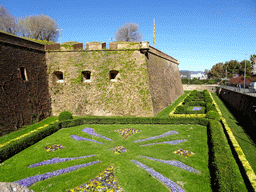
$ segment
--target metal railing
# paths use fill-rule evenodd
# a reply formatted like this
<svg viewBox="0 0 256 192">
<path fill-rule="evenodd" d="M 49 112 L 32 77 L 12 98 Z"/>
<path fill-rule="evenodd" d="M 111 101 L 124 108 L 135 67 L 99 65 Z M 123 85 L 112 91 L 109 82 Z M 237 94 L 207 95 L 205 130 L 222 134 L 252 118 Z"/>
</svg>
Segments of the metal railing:
<svg viewBox="0 0 256 192">
<path fill-rule="evenodd" d="M 238 92 L 243 94 L 252 96 L 256 97 L 256 93 L 255 91 L 253 92 L 252 93 L 251 89 L 247 88 L 242 88 L 241 86 L 241 88 L 233 86 L 222 85 L 218 85 L 218 87 L 223 88 L 234 91 L 234 92 Z"/>
</svg>

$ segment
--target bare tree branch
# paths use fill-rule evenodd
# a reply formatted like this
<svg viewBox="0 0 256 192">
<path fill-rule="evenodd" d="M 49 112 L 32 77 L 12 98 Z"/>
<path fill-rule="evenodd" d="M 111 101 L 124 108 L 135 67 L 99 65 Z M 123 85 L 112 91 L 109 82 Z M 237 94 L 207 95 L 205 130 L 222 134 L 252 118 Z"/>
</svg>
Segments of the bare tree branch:
<svg viewBox="0 0 256 192">
<path fill-rule="evenodd" d="M 4 7 L 3 4 L 0 8 L 0 30 L 2 30 L 9 33 L 16 35 L 18 31 L 17 22 L 16 18 L 14 17 L 9 13 L 8 12 Z"/>
<path fill-rule="evenodd" d="M 133 42 L 142 41 L 142 35 L 138 28 L 138 24 L 134 23 L 128 23 L 123 26 L 119 28 L 115 35 L 116 40 L 119 41 L 128 41 Z"/>
</svg>

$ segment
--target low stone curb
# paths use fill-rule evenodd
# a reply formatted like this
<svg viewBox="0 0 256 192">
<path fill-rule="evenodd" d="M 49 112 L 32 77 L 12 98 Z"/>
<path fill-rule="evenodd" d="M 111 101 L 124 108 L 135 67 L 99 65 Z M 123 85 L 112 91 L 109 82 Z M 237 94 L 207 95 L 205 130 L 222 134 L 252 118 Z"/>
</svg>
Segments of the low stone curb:
<svg viewBox="0 0 256 192">
<path fill-rule="evenodd" d="M 34 192 L 34 191 L 30 189 L 25 186 L 23 186 L 17 183 L 7 182 L 0 182 L 0 192 Z"/>
</svg>

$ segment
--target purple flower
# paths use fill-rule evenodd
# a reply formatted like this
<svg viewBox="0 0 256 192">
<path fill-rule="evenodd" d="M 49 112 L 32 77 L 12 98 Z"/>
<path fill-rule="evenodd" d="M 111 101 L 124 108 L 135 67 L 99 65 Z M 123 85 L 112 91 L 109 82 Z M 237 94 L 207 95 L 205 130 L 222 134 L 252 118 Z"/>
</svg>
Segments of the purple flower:
<svg viewBox="0 0 256 192">
<path fill-rule="evenodd" d="M 201 107 L 195 107 L 191 110 L 194 111 L 201 110 Z"/>
<path fill-rule="evenodd" d="M 139 142 L 150 140 L 151 140 L 159 138 L 165 137 L 169 135 L 178 134 L 178 132 L 174 131 L 169 131 L 165 133 L 164 134 L 152 137 L 147 138 L 145 139 L 134 141 L 134 143 Z"/>
<path fill-rule="evenodd" d="M 89 155 L 87 156 L 78 157 L 72 158 L 55 158 L 47 160 L 37 163 L 30 165 L 29 168 L 33 168 L 34 167 L 46 165 L 51 164 L 56 164 L 62 162 L 73 160 L 82 158 L 86 158 L 91 157 L 96 155 Z"/>
<path fill-rule="evenodd" d="M 175 145 L 181 143 L 188 140 L 184 139 L 181 139 L 183 140 L 179 140 L 167 141 L 157 143 L 153 143 L 141 145 L 139 146 L 145 146 L 159 144 L 166 144 Z"/>
<path fill-rule="evenodd" d="M 102 161 L 97 160 L 99 161 L 94 161 L 89 163 L 81 164 L 69 167 L 64 169 L 60 169 L 56 171 L 50 172 L 44 173 L 46 174 L 37 175 L 30 177 L 28 177 L 24 179 L 18 181 L 14 181 L 14 183 L 17 183 L 23 186 L 24 186 L 28 187 L 37 182 L 49 178 L 60 175 L 61 174 L 66 173 L 77 170 L 78 169 L 84 167 L 90 166 L 98 163 Z"/>
<path fill-rule="evenodd" d="M 75 135 L 71 135 L 72 138 L 76 140 L 83 140 L 87 141 L 94 142 L 101 144 L 105 144 L 104 143 L 93 140 L 79 136 Z"/>
<path fill-rule="evenodd" d="M 102 138 L 109 141 L 114 141 L 111 139 L 101 135 L 94 132 L 93 128 L 86 128 L 82 130 L 84 132 L 88 134 L 93 135 L 93 136 Z"/>
<path fill-rule="evenodd" d="M 185 192 L 185 190 L 183 189 L 178 185 L 174 182 L 169 179 L 158 172 L 157 172 L 153 169 L 143 164 L 138 161 L 134 160 L 132 160 L 132 162 L 138 165 L 145 170 L 150 173 L 150 174 L 161 182 L 173 192 Z"/>
<path fill-rule="evenodd" d="M 191 167 L 186 165 L 186 164 L 179 162 L 181 161 L 171 160 L 173 161 L 167 160 L 162 160 L 149 157 L 143 156 L 138 156 L 144 158 L 145 158 L 156 161 L 171 165 L 175 166 L 190 172 L 195 172 L 200 173 L 199 171 Z"/>
</svg>

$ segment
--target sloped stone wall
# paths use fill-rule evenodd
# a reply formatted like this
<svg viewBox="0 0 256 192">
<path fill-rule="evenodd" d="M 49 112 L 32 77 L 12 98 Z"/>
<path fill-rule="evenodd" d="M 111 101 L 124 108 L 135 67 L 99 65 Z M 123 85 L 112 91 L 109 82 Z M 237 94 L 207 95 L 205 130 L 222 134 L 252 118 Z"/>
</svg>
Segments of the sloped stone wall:
<svg viewBox="0 0 256 192">
<path fill-rule="evenodd" d="M 48 86 L 47 68 L 45 64 L 45 58 L 44 45 L 0 32 L 0 74 L 0 135 L 6 134 L 16 130 L 24 125 L 29 124 L 36 119 L 40 120 L 50 116 L 51 112 L 50 98 Z M 24 66 L 27 76 L 27 80 L 23 80 L 20 68 Z"/>
<path fill-rule="evenodd" d="M 176 99 L 184 93 L 182 84 L 178 67 L 179 62 L 175 59 L 150 46 L 150 48 L 147 55 L 148 59 L 147 58 L 147 63 L 149 82 L 150 88 L 149 88 L 153 103 L 154 109 L 154 115 L 156 115 L 165 108 L 169 105 L 173 103 Z"/>
</svg>

